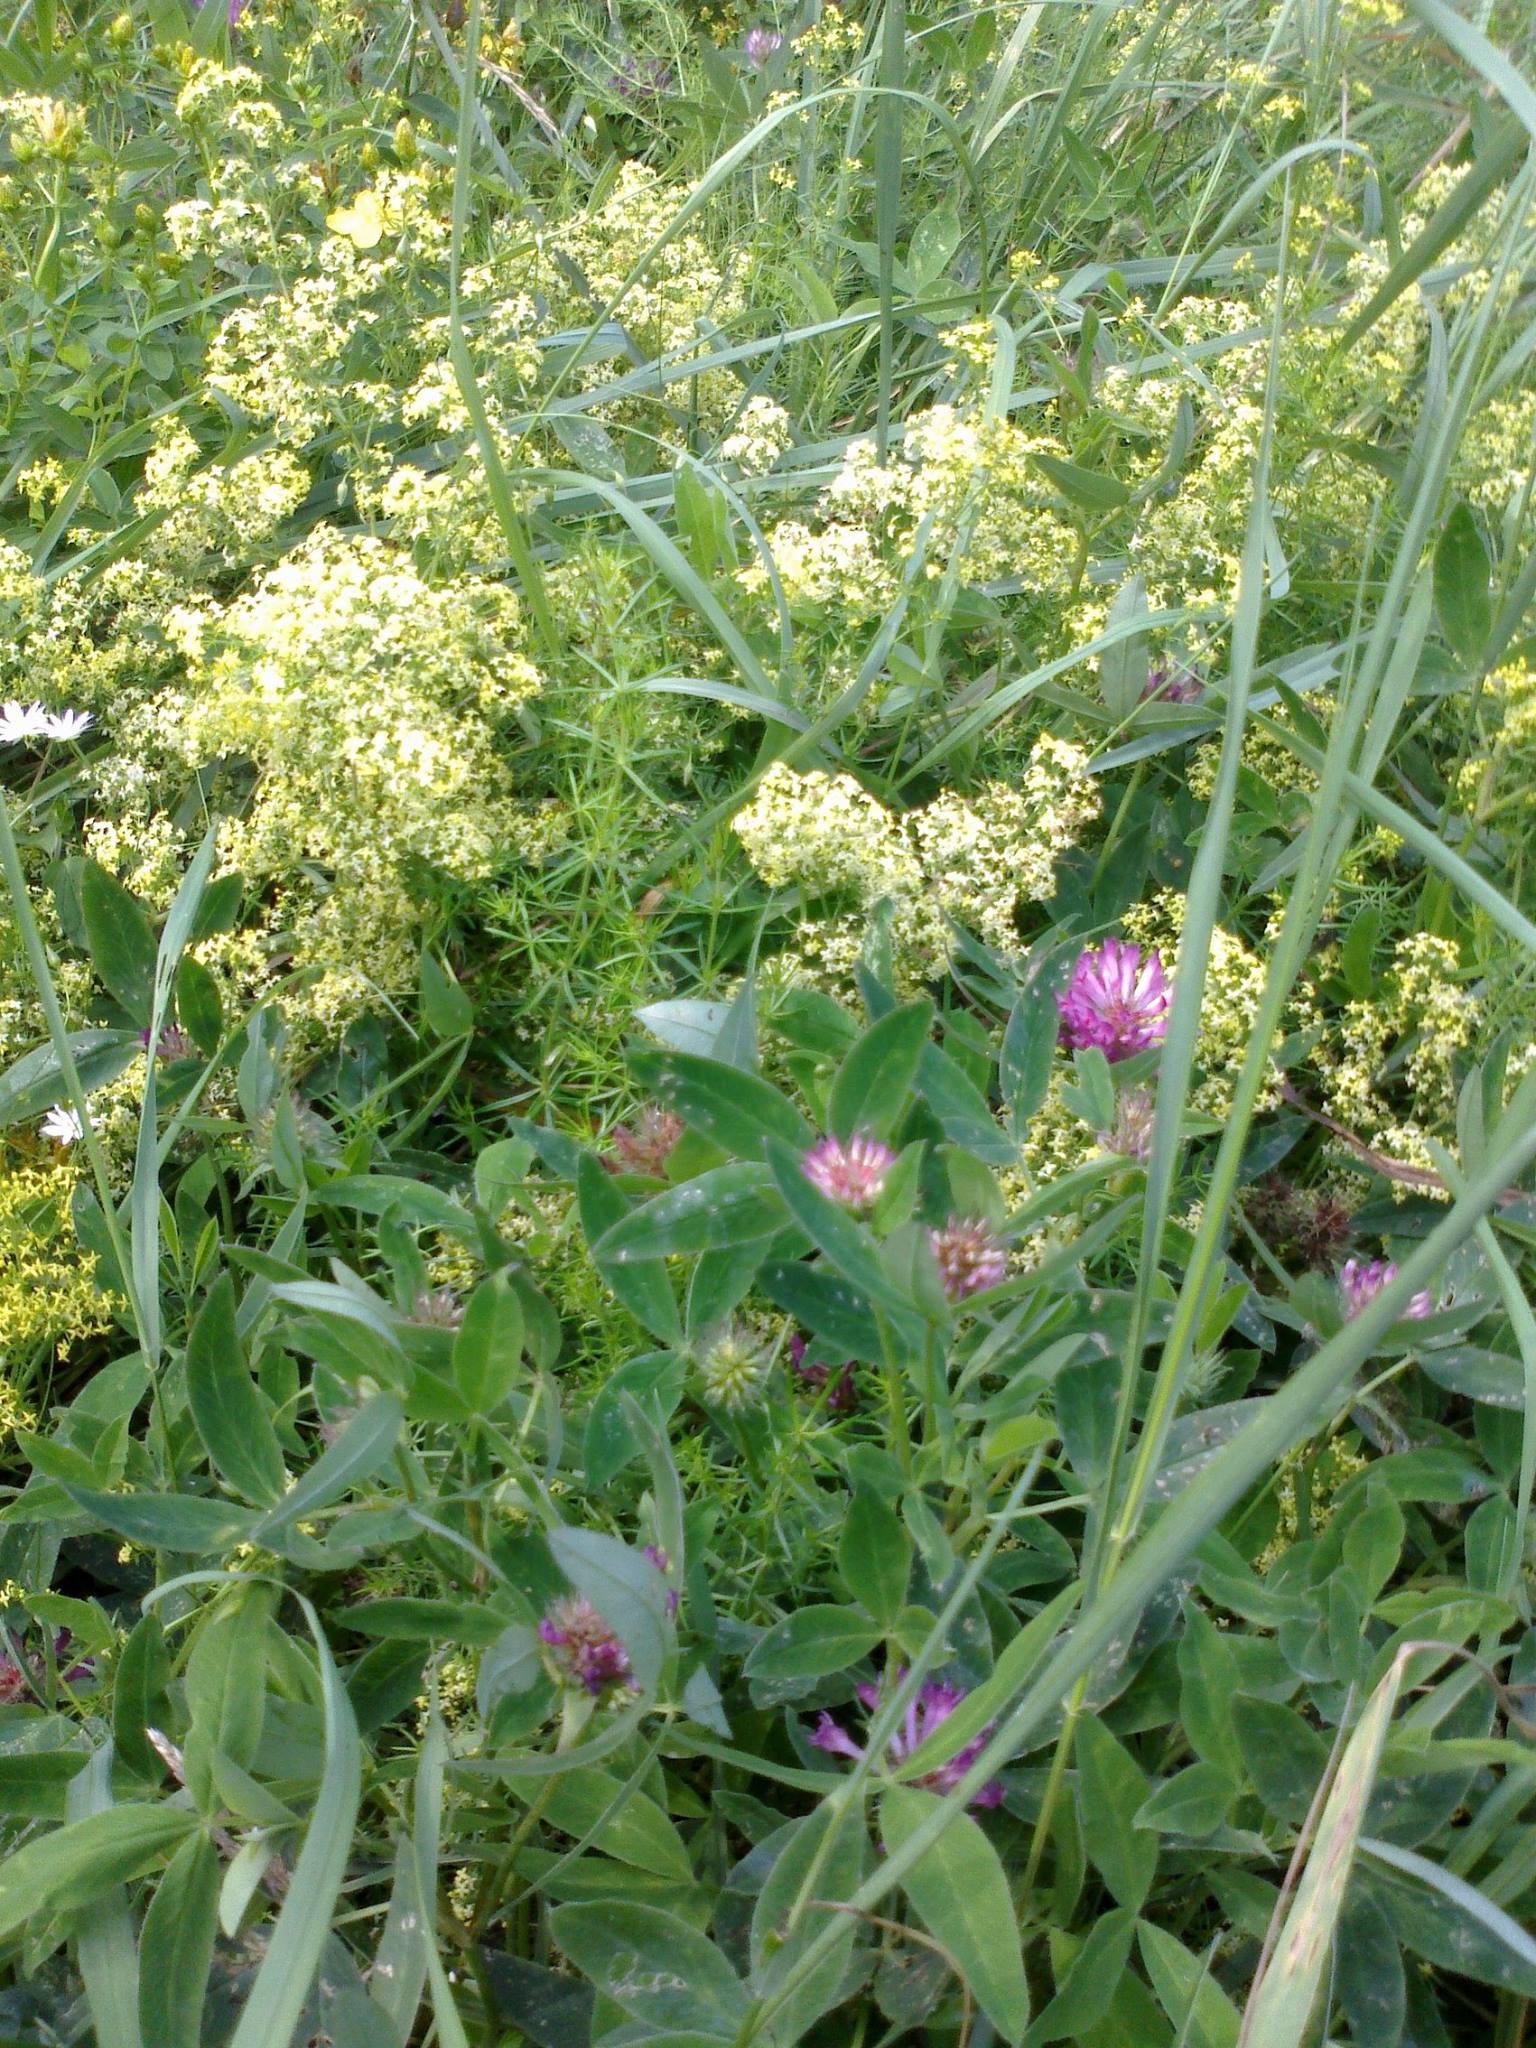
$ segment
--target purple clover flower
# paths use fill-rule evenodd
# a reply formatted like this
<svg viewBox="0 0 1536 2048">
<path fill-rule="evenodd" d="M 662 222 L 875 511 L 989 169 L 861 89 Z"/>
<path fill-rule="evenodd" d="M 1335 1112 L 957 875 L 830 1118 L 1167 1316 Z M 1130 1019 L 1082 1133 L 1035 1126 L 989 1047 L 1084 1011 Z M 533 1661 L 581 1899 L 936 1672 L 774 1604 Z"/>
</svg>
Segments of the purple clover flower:
<svg viewBox="0 0 1536 2048">
<path fill-rule="evenodd" d="M 622 99 L 633 102 L 652 101 L 666 93 L 673 84 L 673 73 L 669 65 L 660 57 L 639 58 L 630 54 L 610 76 L 610 88 Z"/>
<path fill-rule="evenodd" d="M 159 1060 L 169 1062 L 191 1057 L 193 1049 L 190 1039 L 180 1027 L 173 1024 L 163 1027 L 155 1046 L 155 1057 Z M 146 1029 L 140 1033 L 140 1041 L 148 1051 L 151 1033 Z"/>
<path fill-rule="evenodd" d="M 596 1698 L 613 1691 L 631 1691 L 635 1689 L 630 1658 L 617 1634 L 583 1595 L 572 1595 L 554 1602 L 538 1625 L 538 1637 L 555 1653 L 553 1660 L 562 1678 Z"/>
<path fill-rule="evenodd" d="M 929 1231 L 929 1241 L 939 1268 L 940 1280 L 946 1297 L 952 1304 L 998 1284 L 1007 1276 L 1006 1250 L 983 1219 L 951 1216 L 942 1230 Z"/>
<path fill-rule="evenodd" d="M 1157 951 L 1144 952 L 1134 943 L 1111 938 L 1079 955 L 1066 991 L 1055 997 L 1060 1014 L 1059 1041 L 1071 1051 L 1097 1046 L 1112 1063 L 1162 1042 L 1166 1032 L 1169 989 Z"/>
<path fill-rule="evenodd" d="M 854 1378 L 852 1361 L 844 1362 L 833 1379 L 833 1367 L 821 1361 L 806 1362 L 807 1342 L 802 1334 L 795 1332 L 789 1338 L 787 1347 L 792 1373 L 797 1384 L 813 1394 L 827 1388 L 825 1404 L 830 1413 L 851 1413 L 859 1407 L 859 1391 Z"/>
<path fill-rule="evenodd" d="M 1395 1279 L 1398 1268 L 1394 1262 L 1380 1259 L 1363 1261 L 1351 1258 L 1345 1262 L 1337 1277 L 1345 1321 L 1353 1319 Z M 1428 1290 L 1420 1290 L 1411 1299 L 1403 1313 L 1405 1319 L 1421 1319 L 1432 1314 L 1433 1304 Z"/>
<path fill-rule="evenodd" d="M 755 70 L 761 70 L 783 45 L 784 39 L 782 33 L 776 29 L 756 25 L 747 33 L 744 43 L 744 51 L 747 62 Z"/>
<path fill-rule="evenodd" d="M 965 1690 L 941 1681 L 926 1681 L 907 1708 L 903 1721 L 888 1739 L 884 1755 L 887 1768 L 896 1772 L 947 1719 L 966 1696 Z M 942 1794 L 957 1785 L 984 1746 L 991 1729 L 990 1725 L 941 1765 L 914 1781 L 924 1788 Z M 826 1711 L 821 1713 L 810 1742 L 827 1753 L 858 1761 L 867 1753 Z M 1004 1787 L 995 1778 L 982 1786 L 971 1798 L 972 1807 L 991 1808 L 1002 1802 Z M 856 1688 L 858 1700 L 871 1714 L 880 1704 L 879 1687 L 865 1683 Z M 899 1669 L 894 1676 L 898 1685 L 905 1673 Z"/>
<path fill-rule="evenodd" d="M 605 1156 L 604 1163 L 611 1172 L 636 1172 L 655 1178 L 663 1177 L 668 1157 L 683 1133 L 683 1120 L 674 1112 L 655 1104 L 645 1104 L 634 1127 L 620 1125 L 612 1131 L 613 1152 Z"/>
<path fill-rule="evenodd" d="M 802 1161 L 802 1172 L 815 1188 L 827 1198 L 858 1214 L 869 1210 L 878 1199 L 897 1156 L 890 1148 L 866 1133 L 856 1132 L 845 1142 L 832 1135 L 822 1138 L 807 1150 Z"/>
<path fill-rule="evenodd" d="M 1204 681 L 1196 671 L 1175 663 L 1163 662 L 1152 665 L 1140 694 L 1140 702 L 1158 702 L 1180 705 L 1198 702 L 1204 695 Z"/>
<path fill-rule="evenodd" d="M 44 1664 L 41 1655 L 21 1655 L 8 1630 L 0 1633 L 0 1641 L 7 1645 L 6 1651 L 0 1651 L 0 1704 L 14 1704 L 40 1697 L 44 1678 Z M 58 1671 L 65 1684 L 82 1684 L 94 1680 L 95 1674 L 94 1659 L 86 1658 Z M 56 1666 L 61 1665 L 71 1639 L 71 1631 L 64 1629 L 57 1632 L 53 1640 L 52 1653 Z"/>
</svg>

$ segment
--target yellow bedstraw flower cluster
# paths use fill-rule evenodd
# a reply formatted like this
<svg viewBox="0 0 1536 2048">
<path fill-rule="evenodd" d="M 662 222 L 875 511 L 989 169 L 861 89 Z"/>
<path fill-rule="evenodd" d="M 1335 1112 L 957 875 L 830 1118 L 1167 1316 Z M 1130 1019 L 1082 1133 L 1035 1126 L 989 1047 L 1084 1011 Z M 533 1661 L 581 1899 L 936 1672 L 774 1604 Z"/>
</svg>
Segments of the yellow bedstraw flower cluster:
<svg viewBox="0 0 1536 2048">
<path fill-rule="evenodd" d="M 200 469 L 202 451 L 187 430 L 175 425 L 165 432 L 147 457 L 137 508 L 141 513 L 162 513 L 162 521 L 141 543 L 143 556 L 181 568 L 205 568 L 209 556 L 223 563 L 247 561 L 298 508 L 310 492 L 310 472 L 286 450 L 265 450 L 233 463 Z"/>
<path fill-rule="evenodd" d="M 930 407 L 908 420 L 899 450 L 882 465 L 873 439 L 862 437 L 849 443 L 840 472 L 821 495 L 811 522 L 781 520 L 767 536 L 788 601 L 801 607 L 835 606 L 850 618 L 877 616 L 893 602 L 920 527 L 931 519 L 926 545 L 927 573 L 937 577 L 955 555 L 960 576 L 976 584 L 1010 579 L 1030 594 L 1064 593 L 1070 585 L 1079 547 L 1074 531 L 1052 508 L 1049 490 L 1031 459 L 1050 445 L 1006 419 L 970 415 L 947 403 Z M 767 571 L 755 560 L 740 572 L 741 583 L 750 590 L 767 589 Z"/>
<path fill-rule="evenodd" d="M 1188 1100 L 1198 1114 L 1224 1119 L 1231 1109 L 1233 1091 L 1259 1007 L 1265 979 L 1264 962 L 1237 936 L 1219 925 L 1213 929 L 1210 948 L 1204 970 L 1197 1055 L 1200 1077 Z M 1125 934 L 1145 948 L 1156 948 L 1171 974 L 1182 934 L 1186 907 L 1183 895 L 1164 889 L 1126 913 L 1122 921 Z M 1259 1108 L 1272 1108 L 1276 1100 L 1273 1074 L 1260 1091 Z"/>
<path fill-rule="evenodd" d="M 744 475 L 758 475 L 767 471 L 790 444 L 792 436 L 789 414 L 781 404 L 765 394 L 757 394 L 747 401 L 720 447 L 721 457 Z"/>
<path fill-rule="evenodd" d="M 1465 986 L 1456 949 L 1450 942 L 1425 932 L 1404 937 L 1396 946 L 1381 998 L 1347 1003 L 1335 1032 L 1319 1047 L 1315 1058 L 1325 1081 L 1329 1113 L 1379 1152 L 1420 1169 L 1435 1171 L 1427 1139 L 1451 1128 L 1456 1108 L 1456 1057 L 1474 1040 L 1483 1008 L 1476 993 Z M 1402 1200 L 1407 1186 L 1394 1182 L 1394 1193 Z"/>
<path fill-rule="evenodd" d="M 78 1252 L 69 1219 L 69 1198 L 75 1176 L 66 1160 L 56 1164 L 0 1164 L 0 1360 L 28 1351 L 42 1343 L 104 1331 L 112 1322 L 112 1302 L 97 1287 L 91 1263 Z M 7 1411 L 4 1377 L 0 1374 L 0 1432 L 28 1419 Z"/>
<path fill-rule="evenodd" d="M 801 920 L 795 950 L 813 974 L 844 986 L 869 937 L 876 906 L 889 903 L 893 968 L 902 987 L 913 988 L 945 972 L 950 958 L 950 919 L 968 926 L 994 947 L 1009 953 L 1018 947 L 1013 915 L 1020 900 L 1040 900 L 1051 891 L 1055 861 L 1099 809 L 1098 795 L 1081 748 L 1048 734 L 1035 740 L 1020 788 L 993 780 L 968 798 L 950 790 L 920 810 L 901 815 L 888 811 L 850 775 L 801 774 L 777 762 L 733 824 L 758 877 L 774 887 L 797 885 L 811 898 L 841 898 L 852 907 Z"/>
<path fill-rule="evenodd" d="M 172 610 L 165 631 L 185 660 L 185 679 L 125 714 L 99 779 L 101 811 L 152 829 L 194 772 L 218 769 L 208 800 L 232 812 L 220 849 L 264 909 L 255 929 L 209 943 L 204 956 L 227 972 L 243 1000 L 255 996 L 287 959 L 317 975 L 297 1015 L 325 1032 L 412 976 L 419 937 L 411 872 L 424 864 L 464 879 L 484 877 L 517 841 L 512 791 L 495 745 L 497 730 L 538 687 L 538 676 L 522 652 L 518 602 L 504 586 L 467 579 L 432 586 L 387 542 L 321 527 L 226 606 L 207 598 Z"/>
<path fill-rule="evenodd" d="M 1336 1507 L 1336 1497 L 1343 1487 L 1367 1468 L 1368 1460 L 1357 1447 L 1333 1436 L 1313 1455 L 1307 1447 L 1286 1454 L 1278 1467 L 1275 1494 L 1278 1517 L 1275 1532 L 1254 1565 L 1260 1573 L 1266 1573 L 1304 1533 L 1316 1533 L 1331 1519 Z M 1297 1480 L 1307 1462 L 1309 1529 L 1304 1532 L 1301 1527 Z"/>
</svg>

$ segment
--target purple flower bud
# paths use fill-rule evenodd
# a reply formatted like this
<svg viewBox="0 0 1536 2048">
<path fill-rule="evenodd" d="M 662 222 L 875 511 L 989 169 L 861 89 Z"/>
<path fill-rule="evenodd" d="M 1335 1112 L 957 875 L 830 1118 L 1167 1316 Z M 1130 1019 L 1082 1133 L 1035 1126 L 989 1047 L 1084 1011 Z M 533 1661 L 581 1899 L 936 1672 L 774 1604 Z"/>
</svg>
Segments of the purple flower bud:
<svg viewBox="0 0 1536 2048">
<path fill-rule="evenodd" d="M 832 1135 L 822 1138 L 807 1150 L 802 1161 L 802 1172 L 815 1188 L 827 1198 L 858 1214 L 869 1210 L 878 1199 L 897 1156 L 887 1146 L 865 1133 L 855 1133 L 845 1142 Z"/>
<path fill-rule="evenodd" d="M 1111 938 L 1079 955 L 1066 991 L 1056 997 L 1060 1018 L 1059 1039 L 1071 1051 L 1097 1046 L 1112 1063 L 1162 1042 L 1166 1032 L 1169 990 L 1157 951 L 1144 954 L 1136 944 Z"/>
<path fill-rule="evenodd" d="M 758 26 L 749 30 L 745 38 L 744 49 L 747 61 L 752 68 L 761 70 L 783 45 L 784 38 L 781 32 L 775 29 Z"/>
<path fill-rule="evenodd" d="M 1339 1289 L 1345 1321 L 1352 1320 L 1394 1279 L 1398 1270 L 1394 1262 L 1379 1259 L 1364 1261 L 1349 1258 L 1339 1272 Z M 1427 1290 L 1421 1290 L 1413 1296 L 1403 1313 L 1405 1318 L 1420 1319 L 1432 1314 L 1433 1303 Z"/>
</svg>

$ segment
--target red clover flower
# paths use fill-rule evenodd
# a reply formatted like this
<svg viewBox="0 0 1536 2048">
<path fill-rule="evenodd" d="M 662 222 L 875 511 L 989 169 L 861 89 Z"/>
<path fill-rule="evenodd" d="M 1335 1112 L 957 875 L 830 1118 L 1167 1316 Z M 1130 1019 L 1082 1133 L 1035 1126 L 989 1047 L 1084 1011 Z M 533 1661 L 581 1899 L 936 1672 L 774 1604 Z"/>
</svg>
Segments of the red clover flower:
<svg viewBox="0 0 1536 2048">
<path fill-rule="evenodd" d="M 902 1723 L 887 1740 L 885 1755 L 887 1766 L 894 1771 L 904 1764 L 967 1696 L 965 1690 L 941 1681 L 926 1681 L 906 1710 Z M 990 1725 L 945 1762 L 914 1782 L 941 1795 L 957 1785 L 983 1747 L 990 1732 Z M 860 1761 L 867 1752 L 827 1712 L 822 1712 L 810 1741 L 825 1752 Z M 1005 1788 L 995 1778 L 982 1786 L 971 1798 L 972 1807 L 993 1808 L 1001 1802 Z M 879 1687 L 863 1682 L 855 1690 L 866 1711 L 873 1713 L 880 1703 Z M 905 1673 L 898 1669 L 895 1680 L 899 1684 Z"/>
<path fill-rule="evenodd" d="M 1379 1259 L 1364 1261 L 1351 1258 L 1345 1262 L 1338 1275 L 1342 1308 L 1346 1321 L 1354 1319 L 1395 1277 L 1398 1269 L 1394 1262 Z M 1420 1319 L 1431 1314 L 1433 1305 L 1428 1290 L 1420 1290 L 1411 1299 L 1403 1313 L 1405 1318 Z"/>
<path fill-rule="evenodd" d="M 1060 1018 L 1059 1041 L 1071 1051 L 1098 1047 L 1112 1063 L 1160 1043 L 1166 1034 L 1169 993 L 1160 957 L 1155 950 L 1144 953 L 1135 943 L 1111 938 L 1079 955 L 1066 991 L 1056 997 Z"/>
</svg>

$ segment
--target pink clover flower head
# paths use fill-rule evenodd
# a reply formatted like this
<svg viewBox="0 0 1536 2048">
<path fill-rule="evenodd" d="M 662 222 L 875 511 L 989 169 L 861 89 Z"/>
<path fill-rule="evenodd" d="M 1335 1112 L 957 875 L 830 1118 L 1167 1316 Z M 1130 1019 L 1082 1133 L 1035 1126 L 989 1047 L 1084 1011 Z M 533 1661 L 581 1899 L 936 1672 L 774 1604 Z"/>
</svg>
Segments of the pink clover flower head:
<svg viewBox="0 0 1536 2048">
<path fill-rule="evenodd" d="M 846 1142 L 829 1134 L 808 1149 L 802 1160 L 802 1172 L 822 1195 L 855 1213 L 866 1212 L 877 1202 L 896 1157 L 889 1147 L 866 1133 L 855 1132 Z"/>
<path fill-rule="evenodd" d="M 938 1265 L 943 1294 L 953 1304 L 1001 1283 L 1008 1273 L 1005 1249 L 984 1219 L 951 1216 L 941 1230 L 930 1230 L 929 1241 Z"/>
<path fill-rule="evenodd" d="M 926 1681 L 908 1707 L 901 1723 L 886 1741 L 885 1762 L 888 1769 L 898 1771 L 948 1718 L 966 1696 L 965 1690 L 941 1681 Z M 949 1759 L 914 1781 L 922 1787 L 943 1795 L 958 1784 L 983 1747 L 991 1731 L 991 1723 Z M 825 1752 L 853 1760 L 862 1759 L 866 1751 L 826 1711 L 821 1713 L 810 1741 Z M 973 1794 L 969 1803 L 975 1808 L 995 1808 L 1003 1798 L 1004 1789 L 1000 1781 L 993 1778 Z M 879 1704 L 879 1688 L 863 1683 L 855 1689 L 862 1705 L 871 1714 Z M 904 1675 L 900 1669 L 895 1675 L 898 1685 Z"/>
<path fill-rule="evenodd" d="M 574 1595 L 554 1601 L 537 1627 L 539 1638 L 554 1653 L 552 1660 L 563 1680 L 597 1698 L 611 1692 L 635 1690 L 630 1657 L 616 1634 L 585 1596 Z"/>
<path fill-rule="evenodd" d="M 1348 1259 L 1340 1270 L 1338 1281 L 1345 1321 L 1354 1319 L 1395 1277 L 1398 1269 L 1393 1261 Z M 1433 1304 L 1428 1290 L 1420 1290 L 1411 1299 L 1403 1313 L 1406 1319 L 1422 1319 L 1432 1313 Z"/>
<path fill-rule="evenodd" d="M 754 69 L 761 69 L 783 45 L 784 37 L 777 29 L 761 26 L 757 26 L 748 31 L 744 43 L 744 50 L 747 61 Z"/>
<path fill-rule="evenodd" d="M 1098 1047 L 1112 1063 L 1161 1043 L 1166 1033 L 1169 989 L 1157 951 L 1143 952 L 1135 943 L 1111 938 L 1079 955 L 1066 990 L 1055 998 L 1060 1015 L 1059 1040 L 1069 1051 Z"/>
</svg>

